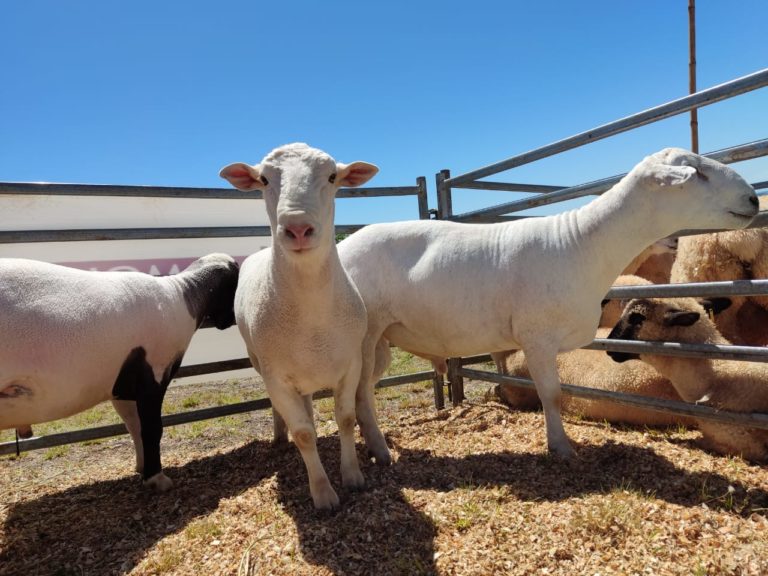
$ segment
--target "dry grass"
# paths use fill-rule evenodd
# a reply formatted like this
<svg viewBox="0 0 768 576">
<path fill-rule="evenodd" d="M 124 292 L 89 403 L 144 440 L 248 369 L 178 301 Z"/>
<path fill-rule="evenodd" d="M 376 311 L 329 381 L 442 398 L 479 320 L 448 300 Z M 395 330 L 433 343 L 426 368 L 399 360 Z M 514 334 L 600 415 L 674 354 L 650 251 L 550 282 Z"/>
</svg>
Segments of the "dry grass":
<svg viewBox="0 0 768 576">
<path fill-rule="evenodd" d="M 381 422 L 397 462 L 387 469 L 368 462 L 361 442 L 358 447 L 368 485 L 362 492 L 339 491 L 343 504 L 337 513 L 316 513 L 311 506 L 303 463 L 295 447 L 271 447 L 269 413 L 263 412 L 216 420 L 195 429 L 192 424 L 169 429 L 163 441 L 163 461 L 176 489 L 160 496 L 144 491 L 133 471 L 133 451 L 128 437 L 69 447 L 56 453 L 37 452 L 0 460 L 0 574 L 39 575 L 177 574 L 226 575 L 295 574 L 443 574 L 447 575 L 528 574 L 768 574 L 768 469 L 739 460 L 706 454 L 693 445 L 699 433 L 684 430 L 647 431 L 567 419 L 566 430 L 578 444 L 579 459 L 568 463 L 546 455 L 542 413 L 516 413 L 486 397 L 487 384 L 472 385 L 465 406 L 436 413 L 431 406 L 431 384 L 421 384 L 380 391 Z M 318 419 L 319 449 L 333 484 L 339 488 L 339 448 L 328 401 L 323 401 Z M 174 392 L 172 403 L 203 405 L 215 401 L 205 386 Z M 230 382 L 217 385 L 226 393 L 253 398 L 252 385 Z"/>
</svg>

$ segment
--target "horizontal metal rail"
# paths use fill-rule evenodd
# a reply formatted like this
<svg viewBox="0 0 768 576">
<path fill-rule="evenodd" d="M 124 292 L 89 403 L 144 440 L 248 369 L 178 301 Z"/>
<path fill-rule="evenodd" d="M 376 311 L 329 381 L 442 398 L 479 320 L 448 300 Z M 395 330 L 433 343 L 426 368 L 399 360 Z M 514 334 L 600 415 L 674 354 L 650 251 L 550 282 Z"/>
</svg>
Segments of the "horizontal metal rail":
<svg viewBox="0 0 768 576">
<path fill-rule="evenodd" d="M 249 358 L 236 359 L 220 361 L 184 366 L 180 367 L 174 378 L 182 378 L 201 375 L 251 368 L 252 364 Z"/>
<path fill-rule="evenodd" d="M 581 349 L 600 351 L 614 351 L 641 354 L 651 354 L 680 357 L 701 358 L 745 361 L 756 362 L 768 362 L 768 348 L 764 347 L 686 343 L 608 339 L 595 339 L 594 341 Z M 491 355 L 478 355 L 459 359 L 462 366 L 470 365 L 492 361 Z"/>
<path fill-rule="evenodd" d="M 651 354 L 680 357 L 734 360 L 757 362 L 768 362 L 768 348 L 763 347 L 686 343 L 609 339 L 596 339 L 591 343 L 583 348 L 589 350 L 626 352 L 640 354 Z"/>
<path fill-rule="evenodd" d="M 79 442 L 90 441 L 122 435 L 128 433 L 124 423 L 96 427 L 26 439 L 15 441 L 0 443 L 0 455 L 9 455 L 18 452 L 47 448 Z M 163 427 L 169 427 L 204 420 L 271 408 L 271 401 L 266 398 L 166 415 L 162 417 Z M 377 389 L 430 380 L 434 377 L 434 371 L 422 371 L 409 374 L 384 378 L 375 385 Z M 332 396 L 332 391 L 324 391 L 313 396 L 316 400 Z"/>
<path fill-rule="evenodd" d="M 460 188 L 469 189 L 473 189 L 497 191 L 525 192 L 538 193 L 545 193 L 558 191 L 567 188 L 566 186 L 539 185 L 535 184 L 511 183 L 481 181 L 467 183 Z"/>
<path fill-rule="evenodd" d="M 702 405 L 642 396 L 589 388 L 563 383 L 562 388 L 564 393 L 576 397 L 594 399 L 604 399 L 621 404 L 667 413 L 677 414 L 754 428 L 768 429 L 768 414 L 756 413 L 740 413 L 721 411 L 714 408 Z M 500 384 L 507 384 L 530 389 L 536 389 L 532 379 L 503 375 L 491 372 L 464 368 L 460 368 L 461 375 L 468 378 Z"/>
<path fill-rule="evenodd" d="M 461 222 L 475 222 L 482 218 L 486 219 L 490 216 L 502 215 L 512 212 L 524 210 L 592 195 L 599 195 L 610 189 L 624 177 L 626 173 L 543 194 L 537 196 L 497 205 L 486 208 L 452 216 L 448 219 Z M 768 155 L 768 138 L 758 141 L 752 142 L 705 154 L 703 155 L 726 164 L 761 157 Z"/>
<path fill-rule="evenodd" d="M 210 188 L 110 185 L 16 182 L 0 182 L 0 195 L 41 195 L 103 197 L 140 197 L 196 199 L 262 199 L 262 191 L 242 191 L 232 188 Z M 418 195 L 421 190 L 418 186 L 395 187 L 340 188 L 336 194 L 337 198 L 375 197 Z"/>
<path fill-rule="evenodd" d="M 84 229 L 78 230 L 36 230 L 0 231 L 0 244 L 54 242 L 120 240 L 140 240 L 210 238 L 255 237 L 266 237 L 271 235 L 270 226 L 239 226 L 233 227 L 139 228 Z M 359 224 L 335 225 L 336 234 L 348 234 L 360 229 L 365 225 Z"/>
<path fill-rule="evenodd" d="M 706 106 L 768 85 L 768 68 L 748 75 L 632 115 L 575 135 L 542 147 L 449 179 L 445 182 L 452 187 L 461 187 L 467 183 L 529 163 L 648 124 L 686 112 L 692 109 Z"/>
<path fill-rule="evenodd" d="M 661 284 L 629 286 L 620 286 L 612 287 L 606 294 L 605 299 L 659 298 L 702 297 L 768 295 L 768 279 L 758 279 L 754 280 L 743 280 L 695 283 Z"/>
</svg>

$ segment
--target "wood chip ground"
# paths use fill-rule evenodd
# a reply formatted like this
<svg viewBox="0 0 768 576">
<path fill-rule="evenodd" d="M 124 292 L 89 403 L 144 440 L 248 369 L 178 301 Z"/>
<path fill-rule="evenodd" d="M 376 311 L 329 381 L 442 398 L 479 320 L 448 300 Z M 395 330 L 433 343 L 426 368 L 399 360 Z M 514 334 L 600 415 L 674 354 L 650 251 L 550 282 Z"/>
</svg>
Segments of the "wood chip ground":
<svg viewBox="0 0 768 576">
<path fill-rule="evenodd" d="M 171 492 L 158 495 L 145 490 L 133 470 L 133 450 L 128 436 L 72 446 L 60 451 L 39 451 L 0 459 L 0 574 L 73 576 L 125 574 L 138 575 L 488 575 L 492 574 L 633 575 L 768 574 L 768 469 L 742 460 L 708 454 L 697 447 L 698 432 L 684 429 L 644 430 L 566 418 L 566 430 L 578 446 L 578 459 L 568 463 L 547 455 L 542 414 L 514 412 L 493 400 L 486 384 L 469 384 L 470 398 L 462 407 L 435 412 L 429 383 L 389 390 L 379 398 L 381 424 L 396 459 L 392 467 L 378 467 L 369 461 L 360 438 L 357 447 L 368 486 L 356 493 L 340 489 L 338 438 L 328 406 L 318 411 L 319 452 L 343 503 L 338 511 L 320 514 L 313 509 L 302 461 L 294 445 L 272 446 L 269 412 L 261 412 L 167 430 L 161 447 L 166 471 L 176 484 Z"/>
</svg>

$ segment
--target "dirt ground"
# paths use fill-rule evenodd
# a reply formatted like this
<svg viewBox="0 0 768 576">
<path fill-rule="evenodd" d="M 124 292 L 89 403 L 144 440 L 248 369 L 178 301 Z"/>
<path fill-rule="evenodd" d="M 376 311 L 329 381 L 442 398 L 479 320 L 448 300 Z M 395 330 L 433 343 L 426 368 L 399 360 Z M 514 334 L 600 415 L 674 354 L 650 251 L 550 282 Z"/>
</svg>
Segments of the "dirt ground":
<svg viewBox="0 0 768 576">
<path fill-rule="evenodd" d="M 367 487 L 355 493 L 340 488 L 338 439 L 328 400 L 318 402 L 319 454 L 342 501 L 339 511 L 318 514 L 312 507 L 305 469 L 295 446 L 272 446 L 269 411 L 168 428 L 162 444 L 163 462 L 176 487 L 160 495 L 145 490 L 133 469 L 133 448 L 127 436 L 0 459 L 0 575 L 265 575 L 269 574 L 336 575 L 641 574 L 768 574 L 768 468 L 706 453 L 696 446 L 698 432 L 684 429 L 646 430 L 566 418 L 566 430 L 577 445 L 578 459 L 568 463 L 547 455 L 542 413 L 514 412 L 494 400 L 488 384 L 470 382 L 466 404 L 437 413 L 432 405 L 430 382 L 388 389 L 379 393 L 380 421 L 396 460 L 391 467 L 378 467 L 368 460 L 362 440 L 357 443 Z M 229 382 L 219 387 L 250 394 L 252 383 Z M 170 391 L 178 396 L 197 394 L 211 384 Z"/>
</svg>

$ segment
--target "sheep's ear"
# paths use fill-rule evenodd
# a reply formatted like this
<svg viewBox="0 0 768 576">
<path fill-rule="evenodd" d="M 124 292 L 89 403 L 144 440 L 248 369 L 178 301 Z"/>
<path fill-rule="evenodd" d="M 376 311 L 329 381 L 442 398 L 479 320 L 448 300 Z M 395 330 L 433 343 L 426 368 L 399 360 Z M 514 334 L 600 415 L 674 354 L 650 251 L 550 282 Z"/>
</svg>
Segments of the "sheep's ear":
<svg viewBox="0 0 768 576">
<path fill-rule="evenodd" d="M 360 161 L 347 164 L 337 163 L 337 173 L 335 183 L 341 187 L 357 187 L 369 181 L 379 171 L 378 167 L 372 164 Z"/>
<path fill-rule="evenodd" d="M 677 186 L 684 184 L 696 176 L 697 172 L 696 169 L 690 166 L 680 166 L 663 164 L 659 163 L 651 166 L 649 169 L 649 173 L 648 177 L 658 186 L 662 187 Z"/>
<path fill-rule="evenodd" d="M 687 327 L 692 325 L 699 320 L 700 316 L 699 312 L 689 312 L 677 310 L 671 310 L 664 314 L 663 322 L 664 326 L 678 326 Z"/>
<path fill-rule="evenodd" d="M 732 304 L 732 299 L 725 297 L 714 297 L 700 300 L 700 303 L 709 314 L 716 315 L 729 308 Z"/>
<path fill-rule="evenodd" d="M 219 176 L 227 180 L 236 188 L 243 191 L 263 190 L 266 186 L 258 166 L 253 166 L 243 163 L 233 163 L 221 169 Z"/>
</svg>

